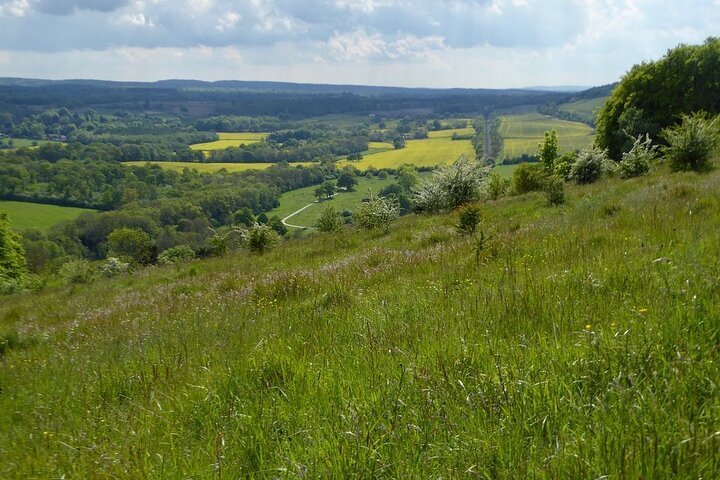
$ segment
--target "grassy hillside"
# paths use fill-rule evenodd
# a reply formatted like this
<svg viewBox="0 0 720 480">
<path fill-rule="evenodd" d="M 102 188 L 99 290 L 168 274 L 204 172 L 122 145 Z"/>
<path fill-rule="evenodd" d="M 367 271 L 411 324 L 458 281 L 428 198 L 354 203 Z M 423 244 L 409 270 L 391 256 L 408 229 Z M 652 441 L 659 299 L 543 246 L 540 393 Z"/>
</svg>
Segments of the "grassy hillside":
<svg viewBox="0 0 720 480">
<path fill-rule="evenodd" d="M 554 129 L 558 131 L 558 146 L 560 154 L 584 148 L 590 145 L 593 140 L 593 129 L 585 124 L 562 120 L 537 113 L 526 113 L 522 114 L 501 115 L 501 122 L 500 133 L 503 137 L 504 143 L 503 158 L 514 158 L 525 154 L 537 155 L 538 145 L 544 138 L 544 132 Z"/>
<path fill-rule="evenodd" d="M 147 163 L 154 163 L 166 169 L 171 170 L 181 171 L 185 168 L 195 169 L 201 172 L 215 172 L 224 169 L 231 173 L 249 170 L 262 170 L 271 167 L 274 163 L 206 163 L 184 162 L 123 162 L 124 165 L 135 166 L 141 166 Z M 312 165 L 312 162 L 298 162 L 290 165 L 301 165 L 305 166 Z"/>
<path fill-rule="evenodd" d="M 350 478 L 717 478 L 720 473 L 719 402 L 720 283 L 718 260 L 720 237 L 720 171 L 707 175 L 658 173 L 638 180 L 609 180 L 587 187 L 569 187 L 567 206 L 549 209 L 540 194 L 508 198 L 482 205 L 484 243 L 456 234 L 457 215 L 404 217 L 386 234 L 347 232 L 287 241 L 265 255 L 240 254 L 171 268 L 148 268 L 129 276 L 70 288 L 4 298 L 0 308 L 0 454 L 1 478 L 293 478 L 297 477 Z"/>
<path fill-rule="evenodd" d="M 470 140 L 452 140 L 451 135 L 456 132 L 460 135 L 473 135 L 474 129 L 470 128 L 464 129 L 435 131 L 429 133 L 429 138 L 420 140 L 407 140 L 405 148 L 396 150 L 395 149 L 364 155 L 363 159 L 357 162 L 340 161 L 339 165 L 349 163 L 361 170 L 365 170 L 371 167 L 380 168 L 397 168 L 405 164 L 412 164 L 416 166 L 433 166 L 442 165 L 454 162 L 457 158 L 463 154 L 474 158 L 475 154 Z"/>
<path fill-rule="evenodd" d="M 25 202 L 8 201 L 0 200 L 0 211 L 4 211 L 8 213 L 11 226 L 18 230 L 25 230 L 33 228 L 38 228 L 42 230 L 46 230 L 56 223 L 65 220 L 72 220 L 82 213 L 93 211 L 88 209 L 41 204 Z"/>
</svg>

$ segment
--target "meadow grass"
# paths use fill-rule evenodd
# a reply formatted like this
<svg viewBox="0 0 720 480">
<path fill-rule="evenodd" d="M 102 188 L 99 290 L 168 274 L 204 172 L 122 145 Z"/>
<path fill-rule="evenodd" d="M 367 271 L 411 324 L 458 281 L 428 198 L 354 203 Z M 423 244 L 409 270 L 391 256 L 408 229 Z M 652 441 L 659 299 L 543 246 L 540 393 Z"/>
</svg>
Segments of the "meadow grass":
<svg viewBox="0 0 720 480">
<path fill-rule="evenodd" d="M 718 249 L 720 241 L 720 175 L 670 174 L 663 171 L 642 179 L 604 181 L 588 187 L 568 186 L 566 206 L 550 208 L 538 193 L 481 204 L 483 240 L 459 236 L 454 229 L 458 214 L 403 217 L 386 235 L 352 230 L 287 241 L 264 255 L 237 254 L 171 268 L 153 268 L 87 285 L 6 297 L 0 305 L 0 477 L 5 478 L 607 478 L 717 478 L 720 474 L 720 361 L 720 287 Z"/>
<path fill-rule="evenodd" d="M 204 151 L 223 150 L 232 147 L 237 147 L 243 145 L 248 145 L 259 142 L 266 138 L 269 134 L 267 133 L 251 133 L 253 132 L 238 133 L 218 132 L 218 140 L 211 142 L 196 144 L 190 146 L 191 150 Z"/>
<path fill-rule="evenodd" d="M 217 172 L 223 169 L 231 173 L 236 172 L 240 172 L 250 170 L 264 170 L 276 164 L 272 163 L 207 163 L 185 162 L 151 162 L 138 161 L 134 162 L 123 162 L 123 165 L 134 166 L 142 166 L 148 163 L 160 165 L 163 168 L 168 170 L 181 171 L 187 168 L 196 170 L 202 173 L 210 173 Z M 312 162 L 298 162 L 289 164 L 292 166 L 309 166 L 315 164 Z"/>
<path fill-rule="evenodd" d="M 8 213 L 11 226 L 15 229 L 20 231 L 35 228 L 45 231 L 61 221 L 68 220 L 72 220 L 82 213 L 94 211 L 89 209 L 23 202 L 0 200 L 0 211 L 4 211 Z"/>
<path fill-rule="evenodd" d="M 544 138 L 544 132 L 554 129 L 558 131 L 558 149 L 560 154 L 582 149 L 590 145 L 594 139 L 592 127 L 581 123 L 562 120 L 537 113 L 525 113 L 523 114 L 505 115 L 501 116 L 501 122 L 500 133 L 504 140 L 502 158 L 514 158 L 525 154 L 536 155 L 538 150 L 538 145 Z"/>
<path fill-rule="evenodd" d="M 0 138 L 0 143 L 7 145 L 9 140 L 13 140 L 13 148 L 31 147 L 43 145 L 51 143 L 62 143 L 60 142 L 54 142 L 47 140 L 36 140 L 21 138 Z"/>
<path fill-rule="evenodd" d="M 419 167 L 424 166 L 437 166 L 452 163 L 461 155 L 467 155 L 474 159 L 475 153 L 470 140 L 452 140 L 451 137 L 454 131 L 461 135 L 472 135 L 475 130 L 471 128 L 436 131 L 429 133 L 429 138 L 420 140 L 407 140 L 405 149 L 394 149 L 377 153 L 364 155 L 362 160 L 355 162 L 345 160 L 338 162 L 339 165 L 350 164 L 361 170 L 366 170 L 371 167 L 380 169 L 385 168 L 397 168 L 405 164 L 411 164 Z"/>
</svg>

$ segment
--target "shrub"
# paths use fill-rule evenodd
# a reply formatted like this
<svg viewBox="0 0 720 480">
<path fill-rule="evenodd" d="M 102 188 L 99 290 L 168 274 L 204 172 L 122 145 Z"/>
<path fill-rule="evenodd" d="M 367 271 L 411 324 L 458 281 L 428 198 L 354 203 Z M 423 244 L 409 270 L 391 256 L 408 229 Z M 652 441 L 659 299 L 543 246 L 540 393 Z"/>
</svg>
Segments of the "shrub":
<svg viewBox="0 0 720 480">
<path fill-rule="evenodd" d="M 108 277 L 114 277 L 123 273 L 127 272 L 129 269 L 129 263 L 123 262 L 117 258 L 113 257 L 109 257 L 100 267 L 100 272 L 103 276 Z"/>
<path fill-rule="evenodd" d="M 553 174 L 565 180 L 569 179 L 572 168 L 577 158 L 577 153 L 566 153 L 556 160 L 553 171 Z"/>
<path fill-rule="evenodd" d="M 158 260 L 161 265 L 167 265 L 184 263 L 195 258 L 195 253 L 188 245 L 180 245 L 171 248 L 164 251 L 158 256 Z"/>
<path fill-rule="evenodd" d="M 8 281 L 8 284 L 16 282 L 20 284 L 27 271 L 27 265 L 21 237 L 11 229 L 6 212 L 0 212 L 0 280 Z"/>
<path fill-rule="evenodd" d="M 498 173 L 491 173 L 488 177 L 485 183 L 485 189 L 487 197 L 493 200 L 497 200 L 497 199 L 506 195 L 510 187 L 511 182 L 510 179 L 501 177 Z"/>
<path fill-rule="evenodd" d="M 480 209 L 475 205 L 469 205 L 460 212 L 458 223 L 456 226 L 457 231 L 464 235 L 474 235 L 481 220 L 481 216 Z"/>
<path fill-rule="evenodd" d="M 287 234 L 288 230 L 286 226 L 282 222 L 279 216 L 275 215 L 268 219 L 267 225 L 271 227 L 278 235 L 283 236 Z"/>
<path fill-rule="evenodd" d="M 414 196 L 415 204 L 419 210 L 433 212 L 451 209 L 464 204 L 475 202 L 480 198 L 489 170 L 476 160 L 461 156 L 453 165 L 444 167 L 436 170 L 431 178 L 421 183 L 415 192 Z"/>
<path fill-rule="evenodd" d="M 95 270 L 93 265 L 87 260 L 73 260 L 63 265 L 60 270 L 60 276 L 67 282 L 73 284 L 86 284 L 91 282 L 95 277 Z"/>
<path fill-rule="evenodd" d="M 531 164 L 525 163 L 519 165 L 513 173 L 512 181 L 514 193 L 518 194 L 522 194 L 534 191 L 539 191 L 543 189 L 545 181 L 545 176 L 542 167 L 538 164 Z"/>
<path fill-rule="evenodd" d="M 278 238 L 277 234 L 270 226 L 256 224 L 247 231 L 247 244 L 249 249 L 254 252 L 261 253 L 273 247 L 277 242 Z"/>
<path fill-rule="evenodd" d="M 328 204 L 316 218 L 315 225 L 318 230 L 322 232 L 332 232 L 339 231 L 342 227 L 342 222 L 338 213 L 334 207 Z"/>
<path fill-rule="evenodd" d="M 683 115 L 681 123 L 663 130 L 661 135 L 668 144 L 664 152 L 669 161 L 671 169 L 675 171 L 691 170 L 700 172 L 710 170 L 712 156 L 717 152 L 720 141 L 720 121 L 718 115 L 710 120 L 704 112 L 697 112 L 690 115 Z"/>
<path fill-rule="evenodd" d="M 653 145 L 649 134 L 645 134 L 644 140 L 641 134 L 636 138 L 630 151 L 623 153 L 622 159 L 619 164 L 620 176 L 623 178 L 628 178 L 641 176 L 647 174 L 657 159 L 657 145 Z"/>
<path fill-rule="evenodd" d="M 563 204 L 565 200 L 564 180 L 562 178 L 553 175 L 546 180 L 544 190 L 548 204 L 554 206 Z"/>
<path fill-rule="evenodd" d="M 610 161 L 607 156 L 607 152 L 594 147 L 591 147 L 582 151 L 578 154 L 577 158 L 570 171 L 570 178 L 579 184 L 588 184 L 593 183 L 600 179 L 605 172 L 611 170 L 609 163 Z"/>
<path fill-rule="evenodd" d="M 355 221 L 361 228 L 368 229 L 378 229 L 387 232 L 391 223 L 398 217 L 398 207 L 394 202 L 389 199 L 383 198 L 371 193 L 370 193 L 367 200 L 362 203 L 356 210 L 354 217 Z"/>
</svg>

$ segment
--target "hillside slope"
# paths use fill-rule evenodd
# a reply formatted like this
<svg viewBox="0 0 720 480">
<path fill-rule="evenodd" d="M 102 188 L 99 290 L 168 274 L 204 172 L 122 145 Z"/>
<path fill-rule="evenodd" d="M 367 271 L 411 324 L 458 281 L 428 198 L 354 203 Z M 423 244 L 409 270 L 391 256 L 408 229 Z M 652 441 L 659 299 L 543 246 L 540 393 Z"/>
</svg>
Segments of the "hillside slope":
<svg viewBox="0 0 720 480">
<path fill-rule="evenodd" d="M 288 241 L 263 256 L 243 254 L 171 268 L 148 269 L 130 276 L 67 289 L 3 298 L 0 316 L 0 416 L 0 478 L 220 478 L 257 477 L 414 478 L 441 477 L 654 478 L 717 478 L 720 465 L 719 337 L 720 333 L 720 174 L 660 174 L 636 180 L 607 180 L 588 187 L 570 187 L 568 205 L 550 209 L 538 194 L 484 203 L 483 242 L 459 236 L 453 228 L 457 215 L 404 217 L 386 235 L 356 232 Z"/>
</svg>

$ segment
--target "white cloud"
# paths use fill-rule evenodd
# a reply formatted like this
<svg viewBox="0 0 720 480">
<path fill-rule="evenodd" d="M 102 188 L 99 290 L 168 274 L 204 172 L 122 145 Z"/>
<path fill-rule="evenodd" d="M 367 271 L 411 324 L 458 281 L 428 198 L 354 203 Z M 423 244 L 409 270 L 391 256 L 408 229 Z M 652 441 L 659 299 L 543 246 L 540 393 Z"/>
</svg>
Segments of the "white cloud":
<svg viewBox="0 0 720 480">
<path fill-rule="evenodd" d="M 236 26 L 241 19 L 241 15 L 236 12 L 231 11 L 222 16 L 215 27 L 216 30 L 220 32 L 224 32 Z"/>
<path fill-rule="evenodd" d="M 19 17 L 24 17 L 30 9 L 30 4 L 29 0 L 8 0 L 0 3 L 0 15 L 14 16 Z"/>
</svg>

